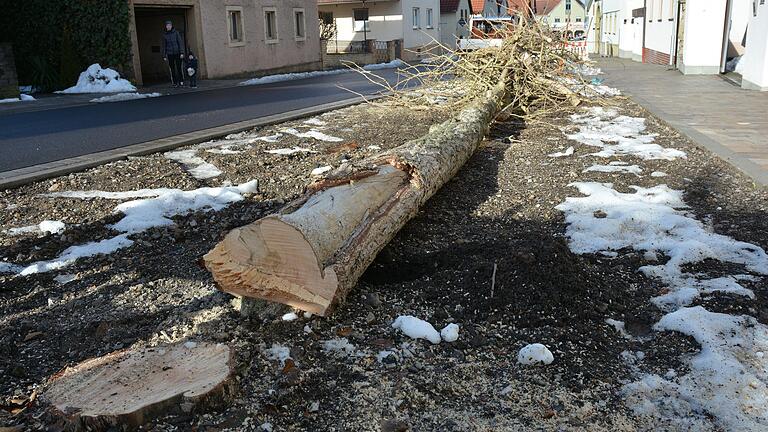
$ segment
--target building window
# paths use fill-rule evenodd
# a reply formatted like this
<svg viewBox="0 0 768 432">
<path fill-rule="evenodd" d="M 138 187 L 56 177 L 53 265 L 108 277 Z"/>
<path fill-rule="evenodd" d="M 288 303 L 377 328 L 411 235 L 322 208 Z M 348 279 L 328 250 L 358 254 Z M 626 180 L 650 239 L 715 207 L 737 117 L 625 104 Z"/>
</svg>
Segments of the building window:
<svg viewBox="0 0 768 432">
<path fill-rule="evenodd" d="M 265 33 L 265 41 L 268 43 L 278 43 L 278 31 L 276 17 L 276 8 L 265 8 L 264 11 Z"/>
<path fill-rule="evenodd" d="M 301 41 L 306 40 L 306 34 L 305 13 L 304 9 L 300 8 L 293 9 L 294 17 L 294 21 L 295 41 Z"/>
<path fill-rule="evenodd" d="M 357 32 L 366 32 L 370 31 L 369 11 L 366 7 L 366 9 L 353 9 L 353 15 L 354 19 L 353 30 Z"/>
<path fill-rule="evenodd" d="M 323 11 L 319 12 L 319 18 L 323 23 L 324 24 L 328 25 L 333 24 L 334 21 L 332 12 L 321 12 Z"/>
<path fill-rule="evenodd" d="M 244 45 L 244 39 L 242 19 L 242 8 L 238 7 L 227 7 L 227 19 L 229 46 L 240 46 Z"/>
<path fill-rule="evenodd" d="M 560 18 L 554 18 L 554 22 L 556 23 L 560 23 Z"/>
<path fill-rule="evenodd" d="M 571 11 L 571 0 L 565 0 L 565 10 L 567 11 Z"/>
<path fill-rule="evenodd" d="M 433 9 L 427 7 L 426 12 L 426 28 L 428 29 L 432 29 L 433 27 Z"/>
<path fill-rule="evenodd" d="M 420 8 L 413 8 L 412 11 L 412 25 L 413 29 L 417 29 L 421 27 L 420 20 Z"/>
<path fill-rule="evenodd" d="M 575 17 L 575 22 L 582 22 L 582 18 L 578 17 L 576 19 Z"/>
</svg>

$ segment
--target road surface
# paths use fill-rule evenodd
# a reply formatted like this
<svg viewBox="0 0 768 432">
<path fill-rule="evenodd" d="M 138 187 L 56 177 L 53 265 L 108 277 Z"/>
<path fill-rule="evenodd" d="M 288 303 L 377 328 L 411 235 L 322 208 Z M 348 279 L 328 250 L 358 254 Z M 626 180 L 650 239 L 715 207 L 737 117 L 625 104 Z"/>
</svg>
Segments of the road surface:
<svg viewBox="0 0 768 432">
<path fill-rule="evenodd" d="M 85 105 L 0 115 L 0 172 L 8 171 L 93 153 L 232 123 L 359 97 L 348 90 L 367 95 L 379 93 L 382 88 L 371 83 L 359 74 L 351 72 L 291 81 L 253 86 L 241 86 L 114 103 L 93 103 Z M 394 68 L 375 72 L 392 83 L 397 81 L 398 75 Z"/>
</svg>

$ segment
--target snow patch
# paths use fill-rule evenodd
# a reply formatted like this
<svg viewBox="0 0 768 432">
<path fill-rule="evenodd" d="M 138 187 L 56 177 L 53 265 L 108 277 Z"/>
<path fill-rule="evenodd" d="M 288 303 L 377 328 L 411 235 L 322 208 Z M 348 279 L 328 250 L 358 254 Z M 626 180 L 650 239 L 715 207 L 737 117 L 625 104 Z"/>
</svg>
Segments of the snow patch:
<svg viewBox="0 0 768 432">
<path fill-rule="evenodd" d="M 286 361 L 291 358 L 290 352 L 290 348 L 280 345 L 276 343 L 273 343 L 271 348 L 265 349 L 263 352 L 269 360 L 276 360 L 280 362 L 283 367 Z"/>
<path fill-rule="evenodd" d="M 149 98 L 153 98 L 162 96 L 162 94 L 157 92 L 149 93 L 135 93 L 119 93 L 112 95 L 91 99 L 90 102 L 95 103 L 99 103 L 116 102 Z"/>
<path fill-rule="evenodd" d="M 197 155 L 197 150 L 191 149 L 187 150 L 184 150 L 168 152 L 164 153 L 164 157 L 179 163 L 183 165 L 186 171 L 191 175 L 197 179 L 202 180 L 213 178 L 222 174 L 222 171 L 212 164 L 207 162 Z"/>
<path fill-rule="evenodd" d="M 621 193 L 614 190 L 611 184 L 588 182 L 571 183 L 586 197 L 569 197 L 555 208 L 564 212 L 568 226 L 566 232 L 571 250 L 579 254 L 621 250 L 625 248 L 665 255 L 670 258 L 665 264 L 644 266 L 639 269 L 648 276 L 658 278 L 668 285 L 670 293 L 656 299 L 657 304 L 663 307 L 672 305 L 681 306 L 688 304 L 699 294 L 722 291 L 751 297 L 755 295 L 732 278 L 707 279 L 701 275 L 683 274 L 683 265 L 699 262 L 707 258 L 744 265 L 749 271 L 763 275 L 768 274 L 768 257 L 763 249 L 757 246 L 708 231 L 702 223 L 680 210 L 687 207 L 682 198 L 682 191 L 669 189 L 665 184 L 647 188 L 631 186 L 635 193 Z"/>
<path fill-rule="evenodd" d="M 650 174 L 651 177 L 660 178 L 658 177 L 663 177 L 667 176 L 667 174 L 663 172 L 657 171 L 655 171 Z"/>
<path fill-rule="evenodd" d="M 37 225 L 33 225 L 21 227 L 7 229 L 2 232 L 7 235 L 13 236 L 31 233 L 38 233 L 57 234 L 63 232 L 65 228 L 65 224 L 60 221 L 45 220 Z"/>
<path fill-rule="evenodd" d="M 643 134 L 646 128 L 644 118 L 619 115 L 616 110 L 599 107 L 592 107 L 584 114 L 571 114 L 571 121 L 580 128 L 577 133 L 567 135 L 568 138 L 583 144 L 600 148 L 599 152 L 592 155 L 607 158 L 624 155 L 632 156 L 647 160 L 672 160 L 686 157 L 685 153 L 676 149 L 666 148 L 654 143 L 656 134 Z"/>
<path fill-rule="evenodd" d="M 566 150 L 559 152 L 552 153 L 547 156 L 551 157 L 555 157 L 553 158 L 559 157 L 563 157 L 573 155 L 575 150 L 574 147 L 570 146 Z"/>
<path fill-rule="evenodd" d="M 296 129 L 292 128 L 288 128 L 286 129 L 282 129 L 282 133 L 283 132 L 293 135 L 300 138 L 310 138 L 321 141 L 330 142 L 340 142 L 344 139 L 325 134 L 325 133 L 312 129 L 305 132 L 301 132 Z"/>
<path fill-rule="evenodd" d="M 312 170 L 310 174 L 314 176 L 318 176 L 323 174 L 334 169 L 330 166 L 322 166 L 324 167 L 319 167 Z"/>
<path fill-rule="evenodd" d="M 686 360 L 690 368 L 690 373 L 679 377 L 670 374 L 666 379 L 656 375 L 646 375 L 640 381 L 625 385 L 623 393 L 636 414 L 652 416 L 687 426 L 695 430 L 709 429 L 705 420 L 708 415 L 714 416 L 718 424 L 725 430 L 762 431 L 768 429 L 768 361 L 763 354 L 768 348 L 768 327 L 747 316 L 736 316 L 710 312 L 700 306 L 683 308 L 664 316 L 654 327 L 657 331 L 676 331 L 692 337 L 699 343 L 702 351 Z"/>
<path fill-rule="evenodd" d="M 119 73 L 112 69 L 108 68 L 104 69 L 98 64 L 93 64 L 80 74 L 76 85 L 61 91 L 55 93 L 68 94 L 91 93 L 109 93 L 136 92 L 136 88 L 127 80 L 121 78 Z"/>
<path fill-rule="evenodd" d="M 132 240 L 128 239 L 126 233 L 118 236 L 103 240 L 69 247 L 65 250 L 56 258 L 52 260 L 36 262 L 21 269 L 18 273 L 23 276 L 57 270 L 68 266 L 72 264 L 77 260 L 81 258 L 94 256 L 104 254 L 109 254 L 133 244 Z"/>
<path fill-rule="evenodd" d="M 317 126 L 324 126 L 328 123 L 324 121 L 316 118 L 310 118 L 312 119 L 305 120 L 303 123 L 305 124 Z"/>
<path fill-rule="evenodd" d="M 25 94 L 22 93 L 18 98 L 10 98 L 0 99 L 0 104 L 7 103 L 21 102 L 28 101 L 35 101 L 36 99 L 32 96 Z"/>
<path fill-rule="evenodd" d="M 425 339 L 429 341 L 433 344 L 439 344 L 441 341 L 441 336 L 430 323 L 412 316 L 401 315 L 392 322 L 392 327 L 399 330 L 406 335 L 415 339 Z"/>
<path fill-rule="evenodd" d="M 354 345 L 349 342 L 347 338 L 337 338 L 333 339 L 324 341 L 322 347 L 324 352 L 342 356 L 352 356 L 359 357 L 364 356 L 364 353 L 358 351 Z"/>
<path fill-rule="evenodd" d="M 290 322 L 293 321 L 297 320 L 299 318 L 297 314 L 295 312 L 291 312 L 285 314 L 281 317 L 282 321 Z"/>
<path fill-rule="evenodd" d="M 446 342 L 455 342 L 458 338 L 459 331 L 459 327 L 456 323 L 451 323 L 442 329 L 440 333 L 442 339 Z"/>
<path fill-rule="evenodd" d="M 532 365 L 542 363 L 546 365 L 551 364 L 554 360 L 554 356 L 545 345 L 538 343 L 530 344 L 522 348 L 518 353 L 517 359 L 518 363 L 526 365 Z"/>
<path fill-rule="evenodd" d="M 616 173 L 625 173 L 634 174 L 638 176 L 642 173 L 642 168 L 637 165 L 628 165 L 623 162 L 612 162 L 608 165 L 604 165 L 596 164 L 587 168 L 582 172 L 593 172 Z"/>
<path fill-rule="evenodd" d="M 296 153 L 300 153 L 304 152 L 309 153 L 318 153 L 310 149 L 299 147 L 297 146 L 292 148 L 284 148 L 269 150 L 265 150 L 266 153 L 282 155 L 291 155 Z"/>
</svg>

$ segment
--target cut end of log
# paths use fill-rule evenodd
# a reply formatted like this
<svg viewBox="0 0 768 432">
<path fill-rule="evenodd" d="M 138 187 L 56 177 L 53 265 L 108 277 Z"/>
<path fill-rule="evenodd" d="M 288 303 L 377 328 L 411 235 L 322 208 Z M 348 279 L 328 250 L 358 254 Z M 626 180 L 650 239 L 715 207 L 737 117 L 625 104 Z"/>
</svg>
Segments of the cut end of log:
<svg viewBox="0 0 768 432">
<path fill-rule="evenodd" d="M 245 297 L 252 297 L 285 304 L 323 316 L 331 305 L 339 283 L 332 268 L 323 269 L 311 245 L 298 229 L 276 217 L 267 217 L 255 223 L 231 231 L 217 246 L 204 256 L 205 265 L 212 273 L 220 288 L 224 291 Z"/>
<path fill-rule="evenodd" d="M 202 258 L 221 290 L 237 295 L 281 303 L 323 316 L 331 312 L 332 307 L 343 300 L 345 293 L 357 278 L 346 278 L 347 284 L 341 287 L 341 276 L 349 274 L 353 266 L 365 266 L 374 255 L 349 263 L 339 263 L 339 254 L 356 244 L 353 240 L 366 233 L 369 226 L 408 183 L 408 174 L 390 165 L 376 166 L 376 168 L 353 172 L 344 182 L 312 194 L 300 208 L 290 213 L 270 216 L 232 231 L 213 249 Z"/>
<path fill-rule="evenodd" d="M 137 427 L 153 418 L 173 412 L 190 412 L 201 408 L 226 402 L 234 384 L 233 376 L 234 368 L 230 348 L 222 344 L 186 342 L 188 343 L 135 350 L 123 350 L 85 361 L 61 372 L 52 378 L 41 397 L 56 421 L 65 424 L 65 430 L 104 430 L 113 426 Z"/>
</svg>

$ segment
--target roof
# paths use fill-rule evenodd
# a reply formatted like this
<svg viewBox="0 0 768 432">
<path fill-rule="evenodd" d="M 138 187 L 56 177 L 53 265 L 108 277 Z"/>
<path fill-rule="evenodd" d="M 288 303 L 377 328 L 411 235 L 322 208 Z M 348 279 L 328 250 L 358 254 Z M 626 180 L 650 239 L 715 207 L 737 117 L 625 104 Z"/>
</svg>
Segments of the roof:
<svg viewBox="0 0 768 432">
<path fill-rule="evenodd" d="M 537 15 L 545 15 L 549 13 L 558 6 L 561 0 L 535 0 L 534 7 L 534 13 Z"/>
<path fill-rule="evenodd" d="M 483 9 L 484 11 L 485 0 L 472 0 L 470 1 L 471 5 L 471 12 L 474 14 L 482 14 Z"/>
<path fill-rule="evenodd" d="M 440 13 L 453 12 L 455 12 L 458 8 L 459 4 L 461 0 L 440 0 Z"/>
<path fill-rule="evenodd" d="M 507 12 L 510 16 L 518 12 L 525 12 L 529 10 L 531 1 L 529 0 L 507 0 Z M 482 14 L 485 4 L 486 0 L 471 0 L 472 13 L 477 14 Z M 502 2 L 504 0 L 495 0 L 498 2 Z"/>
<path fill-rule="evenodd" d="M 535 0 L 534 5 L 534 11 L 535 15 L 547 15 L 560 4 L 561 0 Z M 587 10 L 587 1 L 583 0 L 573 0 Z"/>
</svg>

